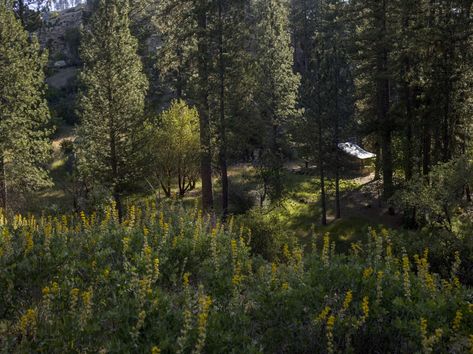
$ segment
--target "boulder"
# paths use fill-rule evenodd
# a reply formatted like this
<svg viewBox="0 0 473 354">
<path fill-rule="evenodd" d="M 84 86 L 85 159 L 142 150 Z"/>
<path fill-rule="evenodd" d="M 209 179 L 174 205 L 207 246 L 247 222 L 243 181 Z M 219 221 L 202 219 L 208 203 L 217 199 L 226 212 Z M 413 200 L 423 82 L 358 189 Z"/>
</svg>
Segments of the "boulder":
<svg viewBox="0 0 473 354">
<path fill-rule="evenodd" d="M 61 60 L 54 62 L 53 66 L 56 68 L 63 68 L 67 66 L 67 64 L 64 60 Z"/>
</svg>

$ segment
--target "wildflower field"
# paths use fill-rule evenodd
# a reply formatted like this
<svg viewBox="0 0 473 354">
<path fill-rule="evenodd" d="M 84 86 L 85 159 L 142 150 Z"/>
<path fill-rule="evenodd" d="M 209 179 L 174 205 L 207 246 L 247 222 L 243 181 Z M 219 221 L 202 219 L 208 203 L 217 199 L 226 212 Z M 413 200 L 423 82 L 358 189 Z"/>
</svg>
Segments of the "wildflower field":
<svg viewBox="0 0 473 354">
<path fill-rule="evenodd" d="M 451 266 L 450 276 L 442 278 L 429 270 L 429 250 L 417 255 L 409 255 L 393 246 L 390 232 L 370 230 L 369 242 L 353 244 L 349 254 L 339 254 L 329 235 L 314 234 L 309 254 L 295 241 L 284 245 L 272 260 L 265 259 L 251 251 L 251 233 L 230 220 L 224 225 L 210 217 L 204 217 L 197 208 L 185 209 L 177 204 L 158 207 L 152 203 L 129 207 L 124 221 L 120 224 L 112 206 L 98 214 L 65 215 L 61 217 L 1 217 L 0 226 L 0 351 L 7 353 L 59 352 L 220 353 L 351 353 L 419 353 L 473 353 L 473 292 L 461 284 L 457 275 L 461 260 L 458 254 Z"/>
</svg>

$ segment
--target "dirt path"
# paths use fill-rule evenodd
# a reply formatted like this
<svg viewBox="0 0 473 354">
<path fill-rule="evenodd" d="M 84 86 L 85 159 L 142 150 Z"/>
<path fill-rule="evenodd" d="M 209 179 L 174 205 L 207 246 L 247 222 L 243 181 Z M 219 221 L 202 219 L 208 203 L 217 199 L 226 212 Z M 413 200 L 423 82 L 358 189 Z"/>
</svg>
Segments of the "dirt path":
<svg viewBox="0 0 473 354">
<path fill-rule="evenodd" d="M 402 219 L 401 215 L 390 215 L 386 204 L 380 197 L 382 188 L 381 181 L 373 181 L 374 174 L 355 178 L 354 181 L 361 186 L 355 190 L 344 193 L 341 198 L 342 210 L 342 218 L 348 218 L 353 217 L 365 219 L 373 223 L 377 223 L 385 225 L 391 228 L 400 228 L 402 225 Z"/>
</svg>

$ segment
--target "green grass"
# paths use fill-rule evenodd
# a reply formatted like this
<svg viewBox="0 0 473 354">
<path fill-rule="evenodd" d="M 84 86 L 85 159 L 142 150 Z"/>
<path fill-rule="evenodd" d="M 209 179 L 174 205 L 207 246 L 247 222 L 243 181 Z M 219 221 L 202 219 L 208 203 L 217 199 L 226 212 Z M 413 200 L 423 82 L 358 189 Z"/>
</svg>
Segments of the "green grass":
<svg viewBox="0 0 473 354">
<path fill-rule="evenodd" d="M 334 211 L 335 182 L 331 179 L 326 180 L 327 205 L 328 209 L 329 225 L 324 227 L 320 225 L 321 216 L 320 193 L 320 181 L 317 175 L 298 174 L 293 172 L 287 171 L 284 175 L 285 196 L 283 201 L 277 206 L 267 208 L 266 212 L 277 219 L 287 232 L 293 234 L 299 238 L 302 244 L 310 245 L 310 237 L 312 230 L 322 233 L 329 232 L 340 250 L 347 250 L 352 242 L 363 241 L 368 227 L 378 227 L 378 223 L 367 218 L 350 216 L 335 221 L 333 217 Z M 49 212 L 69 212 L 72 207 L 72 196 L 66 191 L 68 184 L 66 168 L 66 160 L 60 151 L 56 151 L 50 165 L 50 171 L 54 186 L 33 195 L 25 211 L 34 213 Z M 230 187 L 239 190 L 249 191 L 255 193 L 259 187 L 254 168 L 246 164 L 232 166 L 229 171 Z M 181 199 L 181 203 L 186 207 L 200 206 L 200 197 L 201 185 L 199 180 L 195 189 Z M 156 200 L 158 196 L 163 197 L 163 193 L 158 191 L 153 192 L 149 186 L 145 186 L 142 193 L 127 197 L 126 201 L 130 203 L 145 199 Z M 214 179 L 214 198 L 216 214 L 221 211 L 221 192 L 218 178 Z M 341 179 L 340 188 L 342 193 L 354 190 L 360 187 L 353 179 Z M 259 202 L 255 200 L 255 206 Z"/>
</svg>

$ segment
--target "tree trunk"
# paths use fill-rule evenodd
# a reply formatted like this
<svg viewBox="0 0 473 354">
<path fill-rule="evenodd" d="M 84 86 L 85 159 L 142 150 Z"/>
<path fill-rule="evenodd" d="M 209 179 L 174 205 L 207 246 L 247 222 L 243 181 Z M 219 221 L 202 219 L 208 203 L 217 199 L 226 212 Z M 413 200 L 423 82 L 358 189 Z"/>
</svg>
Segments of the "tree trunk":
<svg viewBox="0 0 473 354">
<path fill-rule="evenodd" d="M 165 194 L 166 197 L 169 198 L 171 197 L 171 189 L 169 179 L 166 184 L 162 181 L 160 179 L 160 184 L 162 189 Z"/>
<path fill-rule="evenodd" d="M 468 183 L 465 187 L 465 191 L 466 197 L 467 202 L 471 203 L 472 200 L 470 188 L 469 184 Z"/>
<path fill-rule="evenodd" d="M 376 88 L 377 94 L 377 112 L 378 120 L 381 131 L 381 145 L 382 159 L 383 181 L 383 196 L 386 200 L 393 195 L 393 169 L 392 162 L 391 139 L 391 123 L 389 115 L 390 97 L 390 83 L 388 77 L 388 50 L 382 45 L 377 54 L 377 83 Z M 379 29 L 382 35 L 379 40 L 382 41 L 386 39 L 387 32 L 386 23 L 386 0 L 383 0 L 380 6 L 378 17 L 379 23 Z"/>
<path fill-rule="evenodd" d="M 427 176 L 430 172 L 431 158 L 431 134 L 429 122 L 427 114 L 424 114 L 423 120 L 424 120 L 423 128 L 422 151 L 422 164 L 423 174 Z"/>
<path fill-rule="evenodd" d="M 199 62 L 200 92 L 199 112 L 201 155 L 201 169 L 200 169 L 202 184 L 202 207 L 205 212 L 213 209 L 212 173 L 212 168 L 211 163 L 212 159 L 211 154 L 211 137 L 209 117 L 209 102 L 208 81 L 209 77 L 208 70 L 208 62 L 207 25 L 207 9 L 204 7 L 200 9 L 197 20 L 199 35 L 198 47 L 199 53 Z"/>
<path fill-rule="evenodd" d="M 380 179 L 381 177 L 381 152 L 379 140 L 380 140 L 379 133 L 378 136 L 376 138 L 375 147 L 374 145 L 376 157 L 375 160 L 375 165 L 374 180 L 376 181 Z"/>
<path fill-rule="evenodd" d="M 118 213 L 119 222 L 121 223 L 123 220 L 123 208 L 121 194 L 120 188 L 117 185 L 114 189 L 113 196 L 116 208 L 116 209 Z"/>
<path fill-rule="evenodd" d="M 221 173 L 222 195 L 222 214 L 224 220 L 228 213 L 228 182 L 227 159 L 226 133 L 225 112 L 225 72 L 224 49 L 223 39 L 224 35 L 223 30 L 223 15 L 222 0 L 218 0 L 219 29 L 219 81 L 220 86 L 219 90 L 220 112 L 220 143 L 219 160 Z"/>
<path fill-rule="evenodd" d="M 323 226 L 327 225 L 327 214 L 326 203 L 325 182 L 324 159 L 323 149 L 322 132 L 323 131 L 322 127 L 322 123 L 320 120 L 319 125 L 319 162 L 320 183 L 321 199 L 321 211 L 322 209 L 321 222 Z"/>
<path fill-rule="evenodd" d="M 339 103 L 338 99 L 339 93 L 339 81 L 338 83 L 339 76 L 339 72 L 338 63 L 335 63 L 335 91 L 334 99 L 335 101 L 335 132 L 334 136 L 335 142 L 334 146 L 335 150 L 335 193 L 336 209 L 335 207 L 336 215 L 336 219 L 341 219 L 340 191 L 340 160 L 338 144 L 339 142 L 339 132 L 340 128 L 339 109 Z"/>
<path fill-rule="evenodd" d="M 8 201 L 7 184 L 6 177 L 5 160 L 4 155 L 2 152 L 0 155 L 0 206 L 3 210 L 5 214 L 7 210 Z"/>
<path fill-rule="evenodd" d="M 25 5 L 24 0 L 18 0 L 18 16 L 20 20 L 23 27 L 25 28 L 25 22 L 26 24 L 25 17 L 25 10 L 26 6 Z"/>
<path fill-rule="evenodd" d="M 411 62 L 408 51 L 404 55 L 401 73 L 403 89 L 403 95 L 405 110 L 405 132 L 406 134 L 404 152 L 404 168 L 405 180 L 407 181 L 411 180 L 413 173 L 413 125 L 412 102 L 412 90 L 410 86 L 410 82 L 408 78 L 411 70 Z M 409 14 L 408 9 L 404 6 L 403 8 L 402 19 L 403 24 L 402 33 L 403 38 L 406 39 L 409 28 Z"/>
<path fill-rule="evenodd" d="M 119 222 L 121 223 L 123 219 L 123 209 L 121 201 L 121 188 L 120 183 L 118 162 L 117 149 L 116 129 L 114 121 L 113 114 L 109 118 L 109 124 L 110 154 L 111 168 L 112 172 L 111 179 L 113 186 L 113 190 L 112 192 L 118 214 Z M 112 102 L 112 95 L 109 90 L 109 102 Z M 111 109 L 110 112 L 114 112 Z"/>
</svg>

